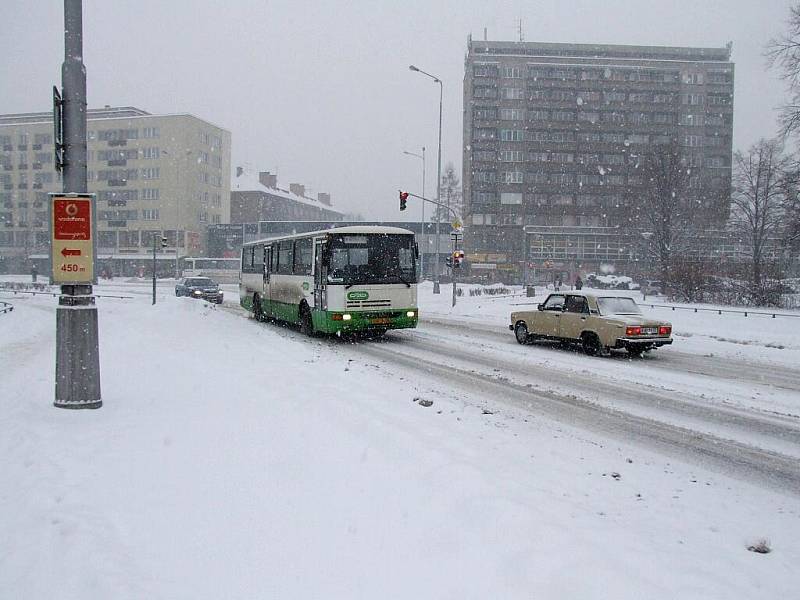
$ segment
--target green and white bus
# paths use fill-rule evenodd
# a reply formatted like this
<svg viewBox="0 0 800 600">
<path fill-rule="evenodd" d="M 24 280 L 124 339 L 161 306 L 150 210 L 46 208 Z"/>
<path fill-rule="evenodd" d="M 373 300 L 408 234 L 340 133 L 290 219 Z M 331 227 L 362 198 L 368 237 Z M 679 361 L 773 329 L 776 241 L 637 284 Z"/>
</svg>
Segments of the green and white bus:
<svg viewBox="0 0 800 600">
<path fill-rule="evenodd" d="M 413 232 L 402 228 L 373 226 L 350 226 L 250 242 L 243 245 L 240 272 L 240 304 L 260 320 L 272 318 L 300 325 L 301 330 L 308 335 L 319 333 L 345 333 L 367 331 L 382 334 L 388 329 L 415 328 L 418 320 L 416 266 L 418 251 Z"/>
</svg>

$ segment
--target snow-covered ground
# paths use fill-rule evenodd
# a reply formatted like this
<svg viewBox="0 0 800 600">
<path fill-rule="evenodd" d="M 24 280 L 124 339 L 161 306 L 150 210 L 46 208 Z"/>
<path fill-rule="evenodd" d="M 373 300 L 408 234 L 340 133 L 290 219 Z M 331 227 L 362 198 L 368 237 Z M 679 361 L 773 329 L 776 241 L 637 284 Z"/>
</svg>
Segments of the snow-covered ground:
<svg viewBox="0 0 800 600">
<path fill-rule="evenodd" d="M 93 412 L 54 409 L 55 297 L 0 294 L 16 308 L 0 317 L 0 541 L 0 598 L 532 598 L 791 598 L 800 586 L 800 508 L 797 495 L 758 487 L 642 446 L 503 404 L 503 400 L 448 386 L 423 370 L 409 369 L 359 351 L 369 345 L 304 338 L 290 329 L 253 322 L 236 309 L 235 287 L 229 287 L 224 307 L 173 296 L 170 282 L 161 282 L 157 304 L 151 307 L 148 283 L 116 280 L 98 285 L 95 293 L 129 295 L 131 299 L 98 298 L 104 408 Z M 660 308 L 675 323 L 676 346 L 655 352 L 653 360 L 681 353 L 738 357 L 753 364 L 792 364 L 800 320 L 706 315 Z M 447 286 L 435 297 L 424 283 L 419 294 L 423 316 L 505 332 L 510 308 L 542 298 L 462 297 L 453 311 Z M 531 366 L 542 357 L 569 368 L 585 357 L 547 348 L 519 348 L 533 351 Z M 629 361 L 583 360 L 589 371 L 608 364 L 620 372 Z M 424 327 L 405 333 L 397 339 L 426 341 Z M 746 551 L 762 538 L 769 540 L 769 555 Z"/>
</svg>

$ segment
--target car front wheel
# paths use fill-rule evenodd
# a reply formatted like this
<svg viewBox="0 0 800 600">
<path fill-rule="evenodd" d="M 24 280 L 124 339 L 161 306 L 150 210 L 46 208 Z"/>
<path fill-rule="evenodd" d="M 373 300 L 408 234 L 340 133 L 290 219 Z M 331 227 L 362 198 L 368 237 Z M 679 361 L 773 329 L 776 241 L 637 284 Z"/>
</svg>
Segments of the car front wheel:
<svg viewBox="0 0 800 600">
<path fill-rule="evenodd" d="M 515 336 L 518 343 L 523 345 L 530 343 L 531 337 L 528 332 L 527 325 L 523 322 L 518 322 L 515 327 Z"/>
</svg>

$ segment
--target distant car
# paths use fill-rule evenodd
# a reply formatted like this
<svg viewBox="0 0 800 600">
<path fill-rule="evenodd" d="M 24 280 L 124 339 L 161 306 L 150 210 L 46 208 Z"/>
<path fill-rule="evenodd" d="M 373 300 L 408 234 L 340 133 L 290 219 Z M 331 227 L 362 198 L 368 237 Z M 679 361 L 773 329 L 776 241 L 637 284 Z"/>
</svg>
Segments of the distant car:
<svg viewBox="0 0 800 600">
<path fill-rule="evenodd" d="M 662 295 L 663 293 L 664 287 L 662 282 L 657 280 L 645 280 L 641 282 L 640 287 L 641 292 L 645 295 Z"/>
<path fill-rule="evenodd" d="M 219 304 L 223 303 L 223 292 L 219 290 L 219 285 L 211 279 L 207 277 L 187 277 L 178 282 L 175 287 L 175 293 L 177 297 L 185 296 L 202 299 Z"/>
<path fill-rule="evenodd" d="M 538 340 L 552 340 L 580 344 L 588 355 L 609 355 L 611 349 L 626 349 L 631 355 L 640 355 L 655 348 L 672 343 L 671 333 L 672 327 L 669 322 L 645 318 L 632 298 L 617 296 L 600 296 L 581 292 L 551 293 L 544 303 L 538 305 L 538 310 L 512 312 L 509 329 L 514 332 L 518 343 L 525 344 Z"/>
</svg>

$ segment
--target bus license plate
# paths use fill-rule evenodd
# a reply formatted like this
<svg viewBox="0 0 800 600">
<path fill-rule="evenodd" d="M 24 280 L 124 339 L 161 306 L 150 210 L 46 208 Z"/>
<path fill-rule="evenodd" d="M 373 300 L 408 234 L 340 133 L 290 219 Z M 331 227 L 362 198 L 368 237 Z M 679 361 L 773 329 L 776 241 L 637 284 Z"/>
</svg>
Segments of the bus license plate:
<svg viewBox="0 0 800 600">
<path fill-rule="evenodd" d="M 389 318 L 373 318 L 370 320 L 371 324 L 389 324 L 391 323 L 391 319 Z"/>
</svg>

